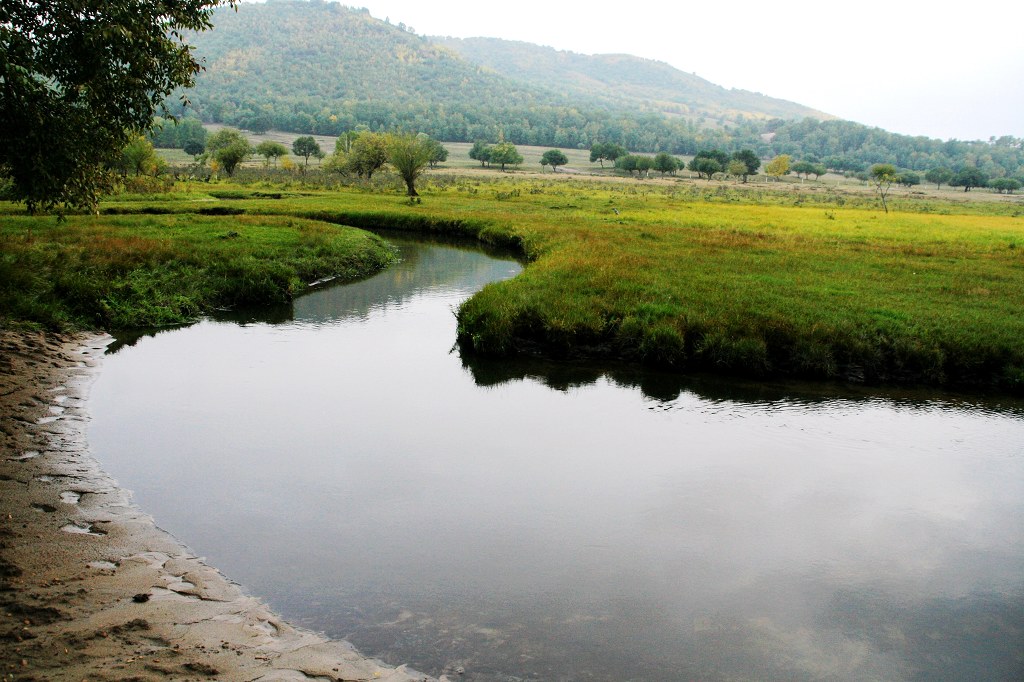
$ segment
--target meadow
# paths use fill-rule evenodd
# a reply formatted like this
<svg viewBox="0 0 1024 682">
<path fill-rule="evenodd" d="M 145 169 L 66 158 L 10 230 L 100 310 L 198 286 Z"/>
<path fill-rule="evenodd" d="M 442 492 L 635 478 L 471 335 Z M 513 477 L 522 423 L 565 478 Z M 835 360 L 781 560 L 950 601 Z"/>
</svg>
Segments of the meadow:
<svg viewBox="0 0 1024 682">
<path fill-rule="evenodd" d="M 170 252 L 182 224 L 217 247 L 202 258 L 219 260 L 216 249 L 244 243 L 266 229 L 292 221 L 293 242 L 279 241 L 280 258 L 303 242 L 302 231 L 329 230 L 326 224 L 392 228 L 455 234 L 517 249 L 530 265 L 515 279 L 486 287 L 457 311 L 459 341 L 465 351 L 495 356 L 532 354 L 550 357 L 612 359 L 685 371 L 706 371 L 754 377 L 795 377 L 875 383 L 914 383 L 1024 392 L 1024 252 L 1024 207 L 1015 202 L 970 202 L 904 195 L 886 215 L 870 194 L 819 188 L 748 186 L 680 180 L 650 183 L 562 175 L 447 173 L 429 173 L 417 204 L 403 198 L 393 178 L 382 176 L 373 185 L 268 173 L 243 174 L 231 183 L 184 183 L 166 195 L 112 197 L 102 204 L 99 218 L 77 217 L 58 227 L 52 218 L 6 217 L 2 230 L 5 269 L 33 250 L 15 247 L 26 240 L 68 242 L 75 233 L 75 254 L 120 251 L 110 240 L 156 239 L 159 253 L 98 270 L 86 297 L 59 283 L 80 270 L 92 271 L 84 256 L 49 258 L 43 278 L 58 282 L 51 296 L 70 298 L 74 314 L 39 316 L 38 322 L 69 321 L 100 326 L 138 326 L 203 315 L 211 306 L 236 305 L 233 296 L 207 295 L 203 305 L 179 305 L 169 293 L 119 313 L 124 291 L 146 292 L 155 258 L 177 272 L 182 255 Z M 298 282 L 319 278 L 338 264 L 326 262 L 272 276 L 283 299 L 301 290 Z M 14 318 L 32 320 L 31 307 L 4 304 Z M 353 269 L 371 271 L 387 261 L 378 255 Z M 193 275 L 178 273 L 172 281 L 183 288 Z M 246 235 L 244 240 L 222 238 L 227 230 Z M 234 275 L 217 274 L 226 291 Z"/>
</svg>

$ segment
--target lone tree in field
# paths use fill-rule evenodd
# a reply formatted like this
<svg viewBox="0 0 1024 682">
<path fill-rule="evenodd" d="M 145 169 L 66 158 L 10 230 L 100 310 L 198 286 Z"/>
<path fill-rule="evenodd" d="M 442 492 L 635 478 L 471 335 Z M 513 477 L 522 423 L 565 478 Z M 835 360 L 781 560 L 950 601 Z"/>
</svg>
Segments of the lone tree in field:
<svg viewBox="0 0 1024 682">
<path fill-rule="evenodd" d="M 568 159 L 562 151 L 557 149 L 547 150 L 543 155 L 540 162 L 542 166 L 551 165 L 553 172 L 557 172 L 557 166 L 568 164 Z"/>
<path fill-rule="evenodd" d="M 888 213 L 886 197 L 893 183 L 898 182 L 899 176 L 895 168 L 892 164 L 874 164 L 869 171 L 869 177 L 871 182 L 876 188 L 882 202 L 884 211 Z"/>
<path fill-rule="evenodd" d="M 240 131 L 230 128 L 223 128 L 208 137 L 206 146 L 207 154 L 215 160 L 229 177 L 233 174 L 239 164 L 252 154 L 253 150 L 247 139 Z"/>
<path fill-rule="evenodd" d="M 323 158 L 324 154 L 319 145 L 312 136 L 301 136 L 294 141 L 292 147 L 293 154 L 304 158 L 303 172 L 308 166 L 308 161 L 311 155 L 317 158 Z"/>
<path fill-rule="evenodd" d="M 264 165 L 268 167 L 272 158 L 275 166 L 273 167 L 277 168 L 277 162 L 279 158 L 284 156 L 289 152 L 283 144 L 269 140 L 260 143 L 255 149 L 255 153 L 260 156 L 264 157 Z"/>
<path fill-rule="evenodd" d="M 1000 193 L 1013 194 L 1013 192 L 1021 188 L 1021 182 L 1014 178 L 1003 177 L 992 180 L 988 183 L 990 187 Z"/>
<path fill-rule="evenodd" d="M 387 147 L 389 161 L 405 182 L 407 189 L 407 196 L 412 197 L 418 196 L 415 186 L 416 181 L 428 165 L 435 151 L 430 138 L 425 135 L 402 134 L 390 136 Z"/>
<path fill-rule="evenodd" d="M 62 207 L 93 208 L 107 177 L 104 168 L 113 166 L 127 143 L 150 128 L 154 115 L 169 94 L 177 89 L 191 87 L 200 68 L 184 35 L 188 31 L 201 31 L 210 27 L 212 10 L 224 0 L 191 0 L 180 2 L 153 2 L 146 0 L 115 0 L 84 3 L 79 0 L 4 0 L 0 5 L 0 174 L 10 178 L 12 195 L 30 209 Z"/>
</svg>

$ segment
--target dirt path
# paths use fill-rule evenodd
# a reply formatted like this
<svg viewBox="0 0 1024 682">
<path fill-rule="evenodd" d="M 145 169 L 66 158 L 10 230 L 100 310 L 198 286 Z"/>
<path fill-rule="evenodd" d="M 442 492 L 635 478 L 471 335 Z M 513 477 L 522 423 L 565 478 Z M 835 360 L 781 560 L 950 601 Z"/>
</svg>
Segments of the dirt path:
<svg viewBox="0 0 1024 682">
<path fill-rule="evenodd" d="M 0 331 L 0 634 L 0 680 L 384 680 L 394 682 L 431 679 L 401 666 L 396 669 L 358 655 L 349 645 L 294 628 L 161 531 L 99 467 L 85 441 L 87 393 L 108 337 L 61 337 Z"/>
</svg>

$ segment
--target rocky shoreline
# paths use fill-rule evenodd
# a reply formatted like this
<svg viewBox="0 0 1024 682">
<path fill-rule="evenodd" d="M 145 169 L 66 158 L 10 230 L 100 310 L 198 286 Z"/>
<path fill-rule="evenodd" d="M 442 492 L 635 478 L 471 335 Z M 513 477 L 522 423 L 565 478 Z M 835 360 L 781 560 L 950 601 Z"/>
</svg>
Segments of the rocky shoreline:
<svg viewBox="0 0 1024 682">
<path fill-rule="evenodd" d="M 402 682 L 433 679 L 402 666 L 395 668 L 360 655 L 351 645 L 293 627 L 190 552 L 138 508 L 91 456 L 86 438 L 88 390 L 110 337 L 100 336 L 59 336 L 28 332 L 0 331 L 0 581 L 0 680 L 380 680 Z"/>
</svg>

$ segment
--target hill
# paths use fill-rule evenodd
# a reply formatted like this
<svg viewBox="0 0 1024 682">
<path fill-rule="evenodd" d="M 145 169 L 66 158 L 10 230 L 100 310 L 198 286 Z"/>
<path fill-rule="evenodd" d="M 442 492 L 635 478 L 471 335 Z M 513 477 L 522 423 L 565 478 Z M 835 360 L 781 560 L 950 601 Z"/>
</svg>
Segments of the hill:
<svg viewBox="0 0 1024 682">
<path fill-rule="evenodd" d="M 412 129 L 445 141 L 505 140 L 518 144 L 588 150 L 595 142 L 617 142 L 632 151 L 692 155 L 702 148 L 751 149 L 764 159 L 780 154 L 822 162 L 837 171 L 862 171 L 873 163 L 892 163 L 906 169 L 976 166 L 989 177 L 1024 176 L 1024 140 L 1006 137 L 988 142 L 942 141 L 896 134 L 831 117 L 798 104 L 741 90 L 728 90 L 663 63 L 625 55 L 582 55 L 500 39 L 429 39 L 373 17 L 367 11 L 324 1 L 269 0 L 216 11 L 213 30 L 188 37 L 207 66 L 189 95 L 193 113 L 209 123 L 220 123 L 259 132 L 269 129 L 334 137 L 363 125 L 371 130 Z"/>
<path fill-rule="evenodd" d="M 215 14 L 213 30 L 188 37 L 207 66 L 189 95 L 193 109 L 202 119 L 257 130 L 268 128 L 335 135 L 363 124 L 373 129 L 400 126 L 421 130 L 443 140 L 506 139 L 521 144 L 587 147 L 595 140 L 616 140 L 633 149 L 692 153 L 701 145 L 726 143 L 725 127 L 744 127 L 769 118 L 823 115 L 805 107 L 751 93 L 727 90 L 661 63 L 622 55 L 591 58 L 507 41 L 434 41 L 370 16 L 368 11 L 334 3 L 273 0 L 264 4 L 241 4 L 236 11 L 224 7 Z M 565 61 L 571 66 L 546 83 L 538 75 L 553 61 Z"/>
<path fill-rule="evenodd" d="M 743 90 L 727 89 L 690 73 L 683 72 L 666 63 L 623 54 L 585 55 L 527 43 L 493 38 L 476 38 L 462 39 L 446 37 L 431 40 L 453 50 L 468 60 L 523 83 L 551 88 L 575 98 L 594 98 L 615 108 L 641 107 L 673 116 L 681 116 L 704 125 L 738 123 L 748 119 L 796 119 L 810 117 L 823 120 L 835 117 L 795 103 Z"/>
</svg>

